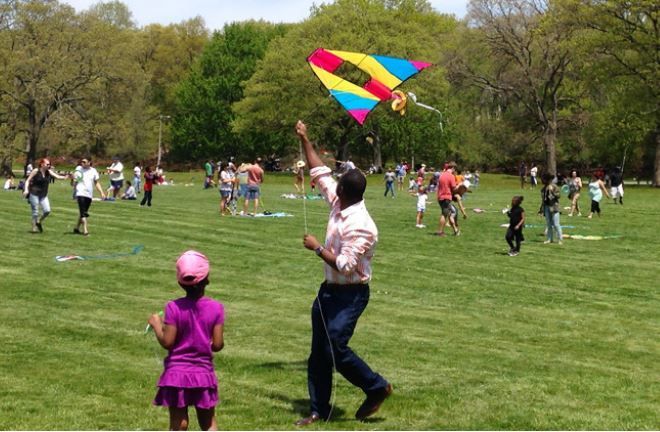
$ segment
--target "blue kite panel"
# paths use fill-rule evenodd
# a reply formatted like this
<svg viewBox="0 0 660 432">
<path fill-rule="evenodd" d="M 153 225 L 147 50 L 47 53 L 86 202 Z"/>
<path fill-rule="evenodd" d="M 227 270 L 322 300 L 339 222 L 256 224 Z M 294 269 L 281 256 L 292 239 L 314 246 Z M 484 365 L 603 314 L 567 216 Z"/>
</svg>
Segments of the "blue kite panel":
<svg viewBox="0 0 660 432">
<path fill-rule="evenodd" d="M 406 60 L 397 58 L 375 55 L 372 56 L 387 69 L 390 73 L 398 78 L 402 81 L 404 81 L 419 72 L 419 71 L 413 64 Z"/>
<path fill-rule="evenodd" d="M 379 102 L 378 100 L 364 98 L 353 93 L 342 91 L 330 90 L 331 95 L 336 98 L 339 103 L 346 109 L 348 110 L 365 109 L 370 110 L 374 108 Z"/>
</svg>

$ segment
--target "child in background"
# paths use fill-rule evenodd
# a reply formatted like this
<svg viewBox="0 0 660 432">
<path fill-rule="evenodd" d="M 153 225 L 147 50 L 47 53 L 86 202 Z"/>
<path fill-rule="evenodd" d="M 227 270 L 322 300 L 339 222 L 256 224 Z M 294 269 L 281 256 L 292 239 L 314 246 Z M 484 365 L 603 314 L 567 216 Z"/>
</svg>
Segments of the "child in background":
<svg viewBox="0 0 660 432">
<path fill-rule="evenodd" d="M 121 198 L 123 200 L 137 200 L 135 188 L 130 181 L 127 181 L 127 186 L 125 191 Z"/>
<path fill-rule="evenodd" d="M 217 430 L 215 415 L 215 407 L 218 401 L 217 378 L 215 374 L 213 362 L 213 353 L 221 350 L 224 345 L 223 331 L 225 316 L 223 304 L 205 296 L 205 288 L 209 283 L 210 262 L 203 254 L 191 250 L 181 254 L 176 263 L 177 282 L 186 292 L 186 296 L 167 303 L 163 319 L 160 314 L 152 314 L 148 320 L 160 345 L 169 351 L 164 363 L 164 370 L 158 382 L 158 391 L 153 403 L 159 406 L 169 407 L 170 430 L 187 430 L 189 421 L 188 416 L 188 406 L 195 405 L 200 430 Z"/>
<path fill-rule="evenodd" d="M 144 195 L 141 201 L 140 206 L 144 206 L 146 204 L 151 208 L 152 195 L 153 185 L 158 181 L 158 177 L 156 171 L 155 173 L 150 165 L 145 168 L 144 177 L 145 181 L 143 187 Z"/>
<path fill-rule="evenodd" d="M 595 174 L 593 174 L 590 182 L 588 185 L 589 196 L 591 197 L 591 209 L 588 218 L 591 219 L 594 213 L 598 213 L 599 218 L 601 213 L 600 204 L 601 199 L 602 201 L 603 193 L 609 199 L 610 197 L 605 186 L 604 182 Z"/>
<path fill-rule="evenodd" d="M 428 198 L 425 187 L 421 186 L 418 191 L 417 196 L 417 205 L 416 228 L 425 228 L 426 226 L 422 223 L 424 214 L 426 209 L 426 205 Z"/>
<path fill-rule="evenodd" d="M 409 180 L 409 184 L 408 191 L 409 193 L 414 195 L 417 191 L 417 184 L 414 177 L 410 175 Z"/>
<path fill-rule="evenodd" d="M 520 251 L 520 245 L 523 239 L 523 230 L 525 222 L 525 216 L 524 209 L 520 206 L 523 201 L 524 197 L 520 196 L 513 196 L 511 204 L 511 208 L 507 213 L 509 220 L 509 226 L 505 238 L 510 247 L 509 256 L 517 256 Z M 515 245 L 514 247 L 513 239 L 515 239 Z"/>
</svg>

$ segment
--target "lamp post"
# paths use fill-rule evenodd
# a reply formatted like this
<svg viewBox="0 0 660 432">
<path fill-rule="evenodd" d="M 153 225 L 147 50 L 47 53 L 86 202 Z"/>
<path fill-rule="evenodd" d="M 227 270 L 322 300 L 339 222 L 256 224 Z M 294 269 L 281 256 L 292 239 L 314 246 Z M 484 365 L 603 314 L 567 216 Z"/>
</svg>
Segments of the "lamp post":
<svg viewBox="0 0 660 432">
<path fill-rule="evenodd" d="M 161 161 L 162 149 L 162 121 L 164 120 L 168 120 L 172 117 L 168 115 L 159 115 L 159 132 L 158 151 L 157 162 L 157 166 L 160 166 Z"/>
</svg>

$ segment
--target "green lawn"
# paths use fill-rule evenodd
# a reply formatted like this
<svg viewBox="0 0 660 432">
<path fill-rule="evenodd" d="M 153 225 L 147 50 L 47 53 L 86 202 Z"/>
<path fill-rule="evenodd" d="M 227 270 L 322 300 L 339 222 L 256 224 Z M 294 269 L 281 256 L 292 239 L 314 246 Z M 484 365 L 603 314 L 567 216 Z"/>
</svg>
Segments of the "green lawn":
<svg viewBox="0 0 660 432">
<path fill-rule="evenodd" d="M 515 429 L 520 430 L 657 430 L 660 426 L 660 303 L 659 299 L 660 189 L 627 186 L 624 206 L 602 203 L 603 218 L 590 220 L 562 215 L 562 225 L 575 225 L 565 232 L 586 235 L 623 235 L 620 239 L 598 241 L 565 240 L 563 245 L 543 245 L 543 219 L 537 216 L 539 191 L 524 191 L 529 227 L 520 257 L 507 257 L 501 209 L 518 193 L 516 177 L 482 175 L 482 186 L 467 197 L 468 219 L 462 222 L 462 237 L 432 237 L 440 209 L 431 198 L 424 231 L 415 228 L 415 198 L 405 195 L 384 199 L 381 176 L 371 177 L 366 200 L 381 235 L 373 265 L 372 300 L 361 320 L 351 346 L 394 385 L 395 392 L 373 419 L 362 424 L 352 418 L 362 399 L 360 391 L 338 377 L 334 420 L 311 430 L 436 429 L 469 430 Z M 215 357 L 222 402 L 217 411 L 219 429 L 294 429 L 293 422 L 307 411 L 306 364 L 310 340 L 309 310 L 322 276 L 321 260 L 301 246 L 304 224 L 302 201 L 279 198 L 294 189 L 292 176 L 266 176 L 265 209 L 291 213 L 295 217 L 272 219 L 218 217 L 218 191 L 201 189 L 201 173 L 174 174 L 177 186 L 156 187 L 153 208 L 140 208 L 137 202 L 93 202 L 89 238 L 71 234 L 78 212 L 67 181 L 54 184 L 50 194 L 53 215 L 44 223 L 44 234 L 30 234 L 30 208 L 17 192 L 0 192 L 1 233 L 8 250 L 0 265 L 0 342 L 0 430 L 165 429 L 168 424 L 167 411 L 151 406 L 164 352 L 152 336 L 143 334 L 148 315 L 163 308 L 165 302 L 184 294 L 175 282 L 174 261 L 180 252 L 192 247 L 207 254 L 213 266 L 208 294 L 226 304 L 226 348 Z M 323 201 L 308 201 L 307 208 L 309 231 L 323 239 L 328 211 Z M 131 251 L 135 245 L 145 245 L 141 253 L 128 257 L 56 263 L 55 255 L 103 255 Z M 472 213 L 474 207 L 493 210 L 482 214 Z M 590 204 L 583 194 L 583 215 Z"/>
</svg>

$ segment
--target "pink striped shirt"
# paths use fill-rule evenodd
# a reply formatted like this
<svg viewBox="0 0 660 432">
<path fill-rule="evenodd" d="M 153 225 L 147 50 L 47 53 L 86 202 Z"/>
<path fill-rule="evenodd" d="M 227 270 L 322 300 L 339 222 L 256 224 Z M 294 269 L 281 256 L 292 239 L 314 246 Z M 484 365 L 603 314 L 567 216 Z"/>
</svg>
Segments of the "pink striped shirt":
<svg viewBox="0 0 660 432">
<path fill-rule="evenodd" d="M 310 172 L 311 179 L 317 182 L 320 191 L 330 205 L 331 209 L 326 232 L 325 248 L 337 256 L 336 265 L 339 271 L 326 264 L 324 269 L 326 280 L 330 283 L 345 285 L 352 284 L 368 283 L 371 278 L 371 262 L 378 239 L 378 230 L 367 210 L 363 200 L 343 210 L 340 209 L 340 203 L 336 193 L 337 182 L 331 177 L 331 171 L 327 166 L 313 168 Z"/>
</svg>

